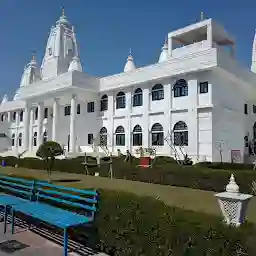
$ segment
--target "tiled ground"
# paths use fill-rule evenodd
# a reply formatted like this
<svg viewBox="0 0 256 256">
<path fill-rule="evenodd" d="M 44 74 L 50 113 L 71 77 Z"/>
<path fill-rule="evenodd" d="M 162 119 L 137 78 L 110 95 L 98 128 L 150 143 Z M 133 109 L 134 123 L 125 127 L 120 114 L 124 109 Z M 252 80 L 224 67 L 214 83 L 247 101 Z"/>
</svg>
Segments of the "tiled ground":
<svg viewBox="0 0 256 256">
<path fill-rule="evenodd" d="M 0 256 L 5 256 L 9 255 L 16 256 L 48 256 L 52 255 L 57 256 L 63 256 L 63 250 L 61 246 L 53 242 L 48 240 L 42 236 L 37 234 L 38 232 L 42 234 L 45 233 L 52 239 L 56 241 L 57 240 L 61 243 L 61 237 L 51 233 L 46 230 L 41 229 L 36 231 L 36 233 L 29 230 L 25 227 L 15 227 L 15 234 L 12 235 L 10 231 L 10 225 L 8 225 L 8 230 L 6 234 L 3 233 L 3 222 L 0 223 L 0 249 L 2 241 L 12 240 L 16 240 L 25 244 L 29 246 L 13 253 L 6 253 L 0 250 Z M 88 248 L 83 247 L 73 241 L 69 240 L 71 249 L 69 255 L 72 256 L 81 256 L 79 255 L 88 256 L 93 256 L 97 255 L 99 256 L 103 256 L 106 254 L 95 254 Z"/>
</svg>

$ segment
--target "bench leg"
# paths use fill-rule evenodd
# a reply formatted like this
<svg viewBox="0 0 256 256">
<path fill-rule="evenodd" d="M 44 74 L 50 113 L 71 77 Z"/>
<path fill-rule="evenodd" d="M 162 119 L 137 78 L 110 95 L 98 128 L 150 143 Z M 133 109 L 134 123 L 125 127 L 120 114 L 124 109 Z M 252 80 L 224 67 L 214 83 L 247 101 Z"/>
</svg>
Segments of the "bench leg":
<svg viewBox="0 0 256 256">
<path fill-rule="evenodd" d="M 67 228 L 64 228 L 63 241 L 64 252 L 64 256 L 68 256 L 68 235 Z"/>
<path fill-rule="evenodd" d="M 11 212 L 11 231 L 13 235 L 14 233 L 14 223 L 15 225 L 14 220 L 14 210 L 12 207 Z"/>
<path fill-rule="evenodd" d="M 5 206 L 4 209 L 4 233 L 6 233 L 7 227 L 7 209 L 8 211 L 7 206 Z"/>
</svg>

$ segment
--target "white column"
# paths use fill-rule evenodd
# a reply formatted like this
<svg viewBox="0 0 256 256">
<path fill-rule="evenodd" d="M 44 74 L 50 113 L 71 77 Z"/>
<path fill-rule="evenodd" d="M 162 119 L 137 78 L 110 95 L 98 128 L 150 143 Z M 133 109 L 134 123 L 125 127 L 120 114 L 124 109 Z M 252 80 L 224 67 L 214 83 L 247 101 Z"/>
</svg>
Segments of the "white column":
<svg viewBox="0 0 256 256">
<path fill-rule="evenodd" d="M 76 110 L 76 95 L 72 95 L 71 101 L 71 105 L 70 122 L 70 152 L 75 152 L 76 142 L 76 137 L 75 126 Z"/>
<path fill-rule="evenodd" d="M 149 88 L 144 88 L 143 91 L 143 123 L 142 121 L 143 125 L 143 143 L 142 143 L 144 148 L 148 148 L 150 145 L 150 141 L 151 141 L 149 137 L 150 136 L 150 132 L 148 131 L 152 128 L 149 125 L 149 109 L 150 93 Z"/>
<path fill-rule="evenodd" d="M 19 127 L 19 112 L 20 111 L 16 110 L 15 115 L 15 125 L 16 129 L 15 136 L 15 149 L 17 155 L 18 153 L 18 143 Z"/>
<path fill-rule="evenodd" d="M 213 43 L 212 30 L 212 26 L 210 23 L 207 27 L 207 38 L 208 46 L 211 47 L 212 47 Z"/>
<path fill-rule="evenodd" d="M 52 141 L 57 141 L 57 127 L 59 115 L 59 99 L 57 98 L 55 98 L 53 104 L 53 116 L 52 131 Z"/>
<path fill-rule="evenodd" d="M 30 112 L 29 114 L 30 110 L 30 107 L 27 105 L 26 104 L 24 111 L 24 118 L 23 122 L 24 128 L 24 139 L 23 146 L 24 150 L 28 150 L 29 146 L 29 126 Z"/>
<path fill-rule="evenodd" d="M 131 153 L 132 149 L 131 136 L 131 118 L 132 102 L 132 95 L 131 91 L 129 91 L 126 93 L 126 97 L 127 101 L 126 99 L 127 109 L 127 129 L 125 129 L 126 135 L 125 134 L 126 138 L 125 145 L 126 143 L 126 149 L 130 151 Z"/>
<path fill-rule="evenodd" d="M 29 144 L 29 151 L 32 151 L 33 147 L 33 130 L 34 114 L 34 110 L 35 112 L 34 108 L 30 108 L 30 120 L 29 125 L 30 123 L 29 128 L 29 140 L 28 138 Z"/>
<path fill-rule="evenodd" d="M 10 122 L 11 122 L 11 112 L 9 110 L 7 113 L 7 121 Z"/>
<path fill-rule="evenodd" d="M 42 126 L 44 110 L 44 106 L 42 102 L 39 102 L 37 108 L 38 106 L 38 113 L 37 128 L 37 147 L 39 147 L 42 143 Z"/>
</svg>

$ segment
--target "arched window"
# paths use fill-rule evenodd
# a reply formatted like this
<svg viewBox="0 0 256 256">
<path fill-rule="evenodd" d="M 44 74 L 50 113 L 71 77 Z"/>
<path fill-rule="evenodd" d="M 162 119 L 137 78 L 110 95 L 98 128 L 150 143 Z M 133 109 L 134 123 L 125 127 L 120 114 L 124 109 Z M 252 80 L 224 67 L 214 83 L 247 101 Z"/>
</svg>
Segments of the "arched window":
<svg viewBox="0 0 256 256">
<path fill-rule="evenodd" d="M 20 122 L 23 122 L 23 113 L 25 112 L 21 111 L 19 115 Z"/>
<path fill-rule="evenodd" d="M 12 140 L 12 146 L 15 146 L 15 134 L 13 133 L 11 138 Z"/>
<path fill-rule="evenodd" d="M 133 105 L 134 107 L 138 106 L 142 106 L 143 104 L 143 95 L 142 90 L 141 88 L 137 88 L 134 93 L 133 98 Z"/>
<path fill-rule="evenodd" d="M 155 85 L 154 85 L 151 91 L 152 95 L 152 101 L 160 100 L 164 99 L 164 89 L 162 84 L 157 84 Z"/>
<path fill-rule="evenodd" d="M 1 122 L 4 122 L 6 116 L 5 113 L 2 113 L 1 116 Z"/>
<path fill-rule="evenodd" d="M 151 131 L 152 141 L 152 145 L 157 146 L 157 145 L 161 146 L 164 145 L 164 134 L 162 125 L 158 123 L 156 123 L 152 126 Z"/>
<path fill-rule="evenodd" d="M 125 93 L 123 92 L 119 92 L 116 97 L 116 109 L 118 109 L 125 108 L 126 104 L 125 99 Z"/>
<path fill-rule="evenodd" d="M 187 96 L 188 94 L 188 85 L 186 81 L 187 80 L 181 79 L 180 79 L 176 81 L 173 87 L 174 95 L 174 97 L 178 97 Z"/>
<path fill-rule="evenodd" d="M 43 142 L 46 142 L 48 138 L 47 131 L 44 131 L 43 136 Z"/>
<path fill-rule="evenodd" d="M 21 146 L 22 146 L 22 133 L 19 133 L 18 140 L 18 145 Z"/>
<path fill-rule="evenodd" d="M 108 110 L 108 97 L 106 94 L 102 96 L 100 102 L 100 111 L 104 111 Z"/>
<path fill-rule="evenodd" d="M 133 130 L 133 146 L 142 146 L 142 129 L 140 125 L 136 125 Z"/>
<path fill-rule="evenodd" d="M 123 127 L 124 126 L 118 126 L 116 129 L 115 133 L 116 135 L 116 145 L 119 146 L 125 146 L 125 131 Z"/>
<path fill-rule="evenodd" d="M 181 121 L 180 121 L 175 124 L 173 129 L 174 137 L 174 145 L 177 146 L 188 146 L 188 128 L 185 122 Z"/>
<path fill-rule="evenodd" d="M 100 131 L 100 145 L 105 146 L 107 146 L 107 129 L 104 127 L 102 127 Z"/>
<path fill-rule="evenodd" d="M 33 137 L 33 146 L 37 146 L 37 132 L 34 132 Z"/>
</svg>

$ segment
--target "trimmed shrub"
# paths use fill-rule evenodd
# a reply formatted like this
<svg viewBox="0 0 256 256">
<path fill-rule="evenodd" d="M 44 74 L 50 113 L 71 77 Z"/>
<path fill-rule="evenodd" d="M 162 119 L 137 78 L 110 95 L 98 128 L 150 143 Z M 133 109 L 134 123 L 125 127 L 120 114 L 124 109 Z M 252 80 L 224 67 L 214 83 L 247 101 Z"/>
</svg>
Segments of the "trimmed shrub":
<svg viewBox="0 0 256 256">
<path fill-rule="evenodd" d="M 125 179 L 158 184 L 192 188 L 219 192 L 223 191 L 229 180 L 231 174 L 230 170 L 210 168 L 206 164 L 199 164 L 191 166 L 183 166 L 173 163 L 173 159 L 169 159 L 166 157 L 160 157 L 156 160 L 153 168 L 138 168 L 139 159 L 135 159 L 131 162 L 124 162 L 124 156 L 120 157 L 113 157 L 113 176 L 118 179 Z M 56 159 L 53 167 L 53 171 L 56 171 L 85 174 L 85 169 L 82 163 L 84 162 L 84 156 L 72 159 L 66 159 L 62 160 Z M 244 193 L 251 193 L 251 187 L 252 181 L 256 180 L 256 172 L 251 170 L 237 171 L 235 173 L 236 181 L 240 187 L 240 191 Z M 25 158 L 23 159 L 19 159 L 19 166 L 22 167 L 34 169 L 42 169 L 46 168 L 42 160 L 30 158 Z M 101 177 L 108 177 L 109 171 L 109 164 L 102 160 L 100 168 L 94 167 L 89 168 L 89 174 L 94 175 L 95 172 L 99 172 Z M 13 166 L 17 163 L 17 159 L 13 157 L 7 157 L 6 160 L 8 166 Z M 96 163 L 96 159 L 88 157 L 88 163 Z"/>
</svg>

